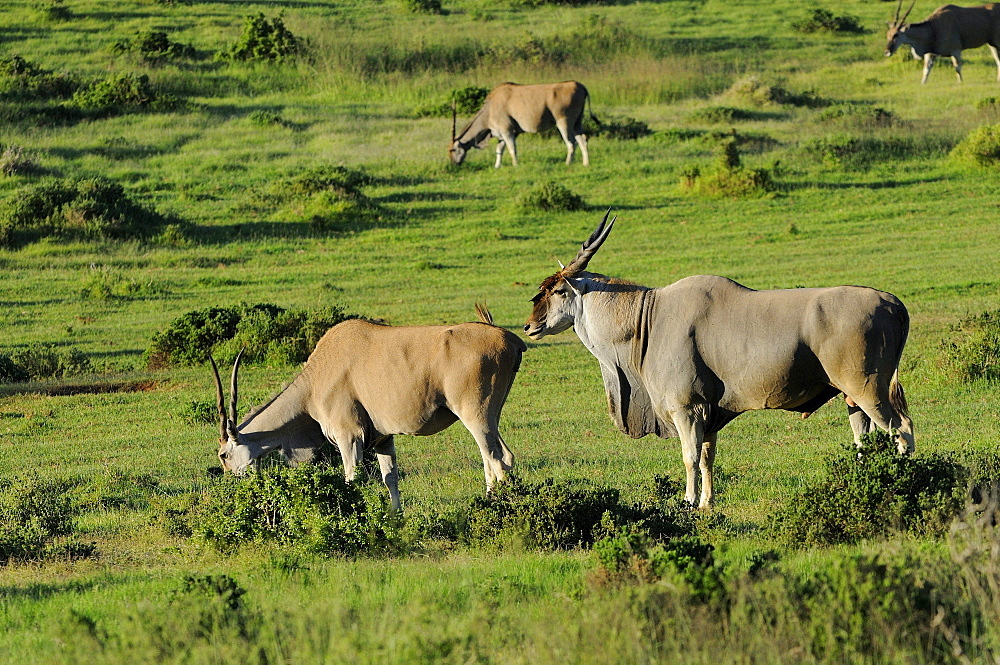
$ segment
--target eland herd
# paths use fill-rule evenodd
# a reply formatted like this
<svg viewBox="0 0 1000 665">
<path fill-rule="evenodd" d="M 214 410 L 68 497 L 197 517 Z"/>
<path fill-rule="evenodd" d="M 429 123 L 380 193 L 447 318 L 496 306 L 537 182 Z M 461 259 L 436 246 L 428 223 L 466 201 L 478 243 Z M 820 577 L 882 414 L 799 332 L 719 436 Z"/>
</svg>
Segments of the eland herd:
<svg viewBox="0 0 1000 665">
<path fill-rule="evenodd" d="M 598 361 L 613 422 L 628 437 L 679 437 L 686 474 L 685 499 L 693 507 L 708 509 L 713 503 L 713 470 L 718 432 L 741 412 L 777 408 L 809 415 L 831 399 L 843 394 L 856 446 L 875 428 L 892 433 L 900 455 L 914 451 L 913 425 L 897 372 L 910 325 L 904 304 L 891 294 L 861 285 L 755 291 L 724 277 L 698 274 L 657 289 L 586 270 L 615 227 L 609 211 L 573 259 L 541 283 L 522 331 L 533 341 L 573 328 L 583 344 Z M 228 411 L 218 370 L 212 359 L 221 429 L 218 456 L 224 469 L 242 475 L 270 451 L 278 451 L 292 464 L 311 459 L 318 448 L 330 442 L 340 451 L 347 480 L 352 480 L 365 451 L 374 451 L 394 510 L 400 510 L 394 434 L 431 435 L 460 420 L 476 441 L 483 462 L 487 491 L 511 472 L 514 458 L 499 431 L 499 418 L 527 346 L 516 334 L 495 325 L 489 311 L 477 304 L 478 322 L 446 326 L 391 326 L 353 319 L 332 327 L 318 343 L 298 376 L 280 393 L 239 421 L 237 410 L 239 355 L 233 365 Z M 459 133 L 454 108 L 449 153 L 452 164 L 461 164 L 471 148 L 483 148 L 491 137 L 498 139 L 495 167 L 500 168 L 504 148 L 517 166 L 516 136 L 558 128 L 567 149 L 567 165 L 579 145 L 584 166 L 590 163 L 583 116 L 590 95 L 582 83 L 567 81 L 540 85 L 501 84 L 489 92 L 480 110 Z M 950 57 L 961 82 L 962 50 L 987 45 L 1000 70 L 1000 4 L 975 7 L 942 6 L 920 23 L 905 23 L 916 1 L 903 13 L 900 0 L 887 32 L 886 57 L 905 45 L 924 63 L 922 83 L 926 83 L 935 56 Z"/>
</svg>

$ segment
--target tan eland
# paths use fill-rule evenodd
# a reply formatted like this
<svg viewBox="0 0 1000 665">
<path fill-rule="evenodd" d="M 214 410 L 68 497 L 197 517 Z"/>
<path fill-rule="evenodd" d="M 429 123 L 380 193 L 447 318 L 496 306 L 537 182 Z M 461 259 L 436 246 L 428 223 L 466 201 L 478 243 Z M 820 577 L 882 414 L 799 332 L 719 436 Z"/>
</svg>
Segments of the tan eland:
<svg viewBox="0 0 1000 665">
<path fill-rule="evenodd" d="M 489 92 L 480 110 L 461 132 L 456 133 L 457 116 L 453 113 L 452 136 L 449 151 L 451 162 L 457 165 L 463 162 L 470 148 L 484 148 L 491 136 L 498 139 L 495 167 L 500 168 L 504 146 L 509 150 L 512 163 L 517 166 L 516 137 L 522 133 L 538 133 L 556 126 L 567 147 L 566 163 L 570 165 L 577 143 L 581 149 L 583 165 L 589 165 L 589 155 L 583 127 L 583 113 L 589 94 L 584 85 L 573 80 L 550 84 L 522 85 L 508 82 L 500 85 Z M 598 121 L 591 112 L 591 118 Z"/>
<path fill-rule="evenodd" d="M 756 291 L 723 277 L 704 275 L 688 277 L 664 288 L 651 288 L 584 270 L 613 228 L 606 216 L 570 264 L 542 282 L 524 330 L 535 341 L 573 327 L 584 345 L 599 361 L 612 417 L 621 431 L 636 439 L 651 433 L 664 438 L 680 437 L 687 476 L 686 501 L 696 503 L 699 467 L 702 483 L 699 506 L 706 509 L 713 501 L 713 471 L 717 432 L 743 411 L 780 408 L 810 414 L 834 396 L 845 392 L 856 444 L 873 425 L 894 432 L 899 452 L 908 453 L 914 449 L 913 431 L 897 370 L 910 324 L 906 307 L 892 294 L 861 286 Z"/>
<path fill-rule="evenodd" d="M 230 408 L 227 414 L 221 380 L 212 358 L 222 430 L 218 453 L 223 469 L 242 474 L 263 455 L 277 448 L 292 464 L 311 459 L 315 451 L 327 441 L 338 446 L 347 479 L 352 481 L 365 449 L 374 450 L 395 511 L 400 508 L 394 434 L 433 435 L 460 419 L 476 440 L 482 459 L 488 489 L 511 469 L 514 460 L 499 431 L 499 417 L 527 346 L 517 335 L 493 325 L 489 312 L 477 305 L 480 321 L 449 326 L 395 327 L 350 319 L 331 328 L 320 340 L 298 376 L 285 389 L 237 424 L 237 377 L 240 360 L 238 355 L 232 371 Z"/>
</svg>

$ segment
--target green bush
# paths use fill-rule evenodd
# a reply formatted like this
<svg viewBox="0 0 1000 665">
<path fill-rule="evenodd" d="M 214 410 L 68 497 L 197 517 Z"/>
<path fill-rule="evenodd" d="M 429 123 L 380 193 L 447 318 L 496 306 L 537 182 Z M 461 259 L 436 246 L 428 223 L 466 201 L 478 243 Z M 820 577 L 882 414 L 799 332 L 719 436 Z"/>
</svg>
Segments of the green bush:
<svg viewBox="0 0 1000 665">
<path fill-rule="evenodd" d="M 60 378 L 92 371 L 92 366 L 87 356 L 75 347 L 63 348 L 50 344 L 33 343 L 25 348 L 14 351 L 7 355 L 0 353 L 0 382 L 20 382 L 32 380 Z"/>
<path fill-rule="evenodd" d="M 119 468 L 105 467 L 102 472 L 88 476 L 77 481 L 67 493 L 78 509 L 87 510 L 127 508 L 134 510 L 140 510 L 148 508 L 150 496 L 158 491 L 160 487 L 159 483 L 151 474 L 130 472 Z"/>
<path fill-rule="evenodd" d="M 147 76 L 130 73 L 123 73 L 105 78 L 79 88 L 72 98 L 72 103 L 83 111 L 104 115 L 118 114 L 136 110 L 171 111 L 182 106 L 181 100 L 173 96 L 160 94 L 154 90 Z"/>
<path fill-rule="evenodd" d="M 645 122 L 631 117 L 623 116 L 621 117 L 608 117 L 593 126 L 589 122 L 585 129 L 588 136 L 606 138 L 614 140 L 635 140 L 652 134 L 653 132 Z"/>
<path fill-rule="evenodd" d="M 415 109 L 413 114 L 417 117 L 451 117 L 453 112 L 453 102 L 455 111 L 458 116 L 467 116 L 477 113 L 482 106 L 489 92 L 488 88 L 476 86 L 466 86 L 468 87 L 454 89 L 446 96 L 446 100 Z"/>
<path fill-rule="evenodd" d="M 119 184 L 101 177 L 69 180 L 52 178 L 19 190 L 0 203 L 0 246 L 15 247 L 46 237 L 82 239 L 144 239 L 155 233 L 167 220 L 158 213 L 133 201 Z"/>
<path fill-rule="evenodd" d="M 982 379 L 993 381 L 1000 379 L 1000 310 L 993 310 L 965 318 L 949 327 L 948 335 L 941 343 L 945 366 L 953 376 L 963 381 Z"/>
<path fill-rule="evenodd" d="M 951 156 L 958 161 L 970 163 L 980 166 L 996 166 L 1000 161 L 1000 124 L 983 126 L 973 131 L 952 150 Z"/>
<path fill-rule="evenodd" d="M 846 446 L 841 453 L 826 460 L 826 476 L 794 496 L 787 505 L 772 516 L 773 527 L 788 542 L 805 545 L 851 543 L 867 538 L 882 537 L 894 530 L 921 534 L 942 532 L 964 501 L 968 471 L 950 456 L 937 453 L 921 457 L 897 455 L 895 441 L 887 432 L 878 431 L 863 436 L 864 447 L 860 452 L 852 446 Z"/>
<path fill-rule="evenodd" d="M 71 484 L 67 481 L 47 480 L 29 477 L 18 479 L 0 478 L 0 565 L 16 560 L 33 560 L 62 556 L 88 556 L 95 553 L 94 547 L 74 542 L 56 543 L 62 538 L 73 532 L 74 509 L 67 492 Z"/>
<path fill-rule="evenodd" d="M 682 536 L 663 542 L 657 542 L 641 529 L 629 526 L 603 538 L 595 543 L 593 549 L 598 564 L 594 579 L 600 585 L 646 584 L 663 581 L 682 589 L 693 601 L 706 602 L 722 598 L 727 591 L 719 568 L 715 564 L 713 554 L 714 547 L 693 535 Z"/>
<path fill-rule="evenodd" d="M 735 81 L 725 94 L 728 97 L 734 97 L 758 105 L 767 105 L 772 104 L 808 107 L 820 107 L 828 105 L 828 101 L 821 98 L 815 93 L 811 91 L 796 93 L 780 86 L 767 83 L 754 75 Z"/>
<path fill-rule="evenodd" d="M 804 19 L 792 22 L 792 27 L 799 32 L 812 33 L 821 31 L 836 32 L 863 33 L 865 31 L 858 18 L 849 15 L 837 16 L 825 9 L 816 8 Z"/>
<path fill-rule="evenodd" d="M 518 197 L 518 204 L 521 209 L 527 211 L 559 212 L 564 211 L 576 211 L 585 209 L 586 205 L 583 198 L 562 185 L 553 181 L 545 181 L 527 191 Z"/>
<path fill-rule="evenodd" d="M 197 53 L 192 46 L 172 41 L 165 32 L 149 30 L 140 32 L 132 39 L 126 39 L 115 42 L 111 48 L 112 52 L 119 54 L 134 54 L 143 60 L 150 63 L 158 63 L 166 60 L 189 59 L 196 57 Z"/>
<path fill-rule="evenodd" d="M 72 19 L 73 15 L 69 8 L 64 5 L 64 0 L 50 0 L 46 3 L 41 1 L 35 5 L 36 12 L 41 20 L 49 22 L 60 22 Z"/>
<path fill-rule="evenodd" d="M 704 122 L 716 124 L 733 123 L 731 122 L 750 120 L 754 117 L 752 113 L 743 109 L 733 107 L 721 106 L 712 106 L 697 110 L 690 114 L 689 119 L 695 122 Z"/>
<path fill-rule="evenodd" d="M 266 110 L 256 110 L 249 114 L 248 119 L 251 124 L 260 127 L 285 126 L 288 124 L 279 113 Z"/>
<path fill-rule="evenodd" d="M 70 99 L 81 85 L 79 81 L 66 74 L 57 74 L 53 71 L 42 68 L 18 55 L 0 58 L 0 99 L 5 98 L 20 101 L 28 99 Z"/>
<path fill-rule="evenodd" d="M 666 481 L 661 482 L 651 499 L 634 505 L 622 503 L 618 490 L 580 482 L 558 482 L 549 479 L 533 485 L 515 480 L 498 484 L 488 495 L 473 499 L 468 508 L 462 538 L 471 544 L 499 543 L 512 537 L 519 539 L 526 547 L 549 550 L 591 546 L 595 541 L 621 525 L 633 525 L 646 530 L 657 537 L 672 537 L 689 533 L 693 528 L 692 516 L 684 507 L 674 485 Z"/>
<path fill-rule="evenodd" d="M 689 167 L 682 172 L 680 184 L 682 188 L 703 196 L 731 198 L 735 199 L 766 196 L 778 190 L 768 170 L 747 168 L 742 165 L 737 141 L 731 138 L 721 142 L 717 149 L 718 159 L 714 168 L 706 170 L 696 167 Z"/>
<path fill-rule="evenodd" d="M 310 553 L 355 555 L 384 553 L 394 549 L 397 537 L 395 519 L 388 512 L 388 496 L 383 486 L 372 483 L 366 488 L 359 483 L 347 483 L 341 469 L 324 465 L 302 464 L 293 468 L 282 465 L 267 466 L 244 477 L 237 477 L 227 474 L 209 486 L 187 515 L 191 531 L 222 552 L 234 552 L 246 544 L 268 542 Z"/>
<path fill-rule="evenodd" d="M 129 277 L 119 271 L 102 266 L 98 267 L 92 266 L 88 271 L 80 291 L 80 297 L 85 300 L 113 301 L 118 300 L 128 300 L 155 297 L 166 292 L 165 288 L 155 283 L 151 279 L 141 280 Z"/>
<path fill-rule="evenodd" d="M 286 364 L 305 361 L 320 338 L 331 327 L 353 316 L 336 306 L 313 310 L 286 309 L 267 303 L 250 305 L 246 303 L 226 308 L 213 307 L 189 312 L 176 319 L 164 330 L 155 334 L 143 356 L 147 366 L 152 369 L 178 365 L 196 365 L 206 362 L 210 354 L 218 355 L 220 361 L 232 361 L 240 349 L 244 349 L 244 360 L 248 362 L 268 362 L 274 364 Z"/>
<path fill-rule="evenodd" d="M 413 13 L 438 14 L 442 14 L 442 6 L 440 0 L 400 0 L 404 8 Z"/>
<path fill-rule="evenodd" d="M 877 106 L 855 103 L 840 103 L 829 106 L 818 113 L 816 117 L 819 121 L 826 122 L 836 121 L 849 123 L 866 128 L 880 128 L 892 126 L 896 121 L 896 117 L 892 112 Z"/>
<path fill-rule="evenodd" d="M 821 137 L 804 142 L 800 148 L 806 153 L 819 158 L 827 167 L 851 170 L 864 170 L 881 163 L 891 160 L 901 160 L 947 154 L 948 142 L 940 137 L 930 136 L 908 137 L 904 136 L 883 138 L 871 136 L 856 136 L 844 133 Z"/>
<path fill-rule="evenodd" d="M 280 14 L 272 19 L 268 19 L 261 11 L 260 13 L 246 17 L 240 39 L 227 50 L 218 55 L 223 59 L 241 61 L 260 61 L 283 62 L 293 59 L 304 52 L 304 43 L 287 29 Z"/>
</svg>

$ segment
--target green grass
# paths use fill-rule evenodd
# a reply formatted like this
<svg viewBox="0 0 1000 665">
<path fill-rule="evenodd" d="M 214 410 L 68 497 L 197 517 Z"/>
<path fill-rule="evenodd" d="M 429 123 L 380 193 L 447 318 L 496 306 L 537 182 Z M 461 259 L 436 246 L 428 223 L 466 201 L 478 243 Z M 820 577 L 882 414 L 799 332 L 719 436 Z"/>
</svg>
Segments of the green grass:
<svg viewBox="0 0 1000 665">
<path fill-rule="evenodd" d="M 965 51 L 965 84 L 943 69 L 920 87 L 918 62 L 881 56 L 881 26 L 891 13 L 889 4 L 849 1 L 836 11 L 858 17 L 868 34 L 799 33 L 791 25 L 805 10 L 790 0 L 766 8 L 749 1 L 660 2 L 536 8 L 506 2 L 444 1 L 442 14 L 413 14 L 398 2 L 291 3 L 283 9 L 285 27 L 308 44 L 309 56 L 277 65 L 228 63 L 210 57 L 238 41 L 247 15 L 277 16 L 279 6 L 236 3 L 81 2 L 62 20 L 43 20 L 34 2 L 8 2 L 0 31 L 0 57 L 18 54 L 41 67 L 91 81 L 128 73 L 147 76 L 155 91 L 187 100 L 177 111 L 141 110 L 81 122 L 5 123 L 0 147 L 19 146 L 33 167 L 0 177 L 0 200 L 49 178 L 109 178 L 139 203 L 192 225 L 180 236 L 122 241 L 51 239 L 0 252 L 0 354 L 48 343 L 87 354 L 95 373 L 0 388 L 0 476 L 13 477 L 29 468 L 50 480 L 148 473 L 147 503 L 89 506 L 77 519 L 74 538 L 97 544 L 98 558 L 5 565 L 0 573 L 0 660 L 36 663 L 79 660 L 98 649 L 92 626 L 140 626 L 151 616 L 181 637 L 189 627 L 184 608 L 170 624 L 171 599 L 185 575 L 231 574 L 243 589 L 251 616 L 288 620 L 287 642 L 269 627 L 256 635 L 268 654 L 292 660 L 439 662 L 650 662 L 678 656 L 664 630 L 686 626 L 687 662 L 739 660 L 739 645 L 768 663 L 780 660 L 768 645 L 730 632 L 709 640 L 704 617 L 678 599 L 673 624 L 642 619 L 642 590 L 596 591 L 589 586 L 590 554 L 491 550 L 429 542 L 420 554 L 379 559 L 299 559 L 271 547 L 227 558 L 160 527 L 162 511 L 209 484 L 218 426 L 191 419 L 192 403 L 214 399 L 212 375 L 205 366 L 146 372 L 141 358 L 153 336 L 187 311 L 259 302 L 312 310 L 334 305 L 397 325 L 473 321 L 475 301 L 486 301 L 498 323 L 519 332 L 538 283 L 574 254 L 610 205 L 619 219 L 591 269 L 657 287 L 698 272 L 724 275 L 757 289 L 861 283 L 892 292 L 905 301 L 913 321 L 900 372 L 915 423 L 918 452 L 994 451 L 1000 439 L 994 382 L 963 383 L 950 376 L 942 345 L 954 323 L 1000 307 L 1000 244 L 996 239 L 995 182 L 989 170 L 946 157 L 971 131 L 997 120 L 976 103 L 997 93 L 992 61 L 985 49 Z M 636 500 L 655 474 L 684 478 L 677 440 L 629 440 L 613 429 L 596 360 L 571 332 L 529 346 L 500 425 L 527 482 L 586 480 L 619 489 L 625 501 Z M 746 413 L 720 433 L 716 488 L 721 525 L 704 526 L 719 560 L 745 570 L 749 556 L 772 547 L 768 516 L 818 479 L 826 458 L 852 439 L 843 402 L 835 401 L 806 420 L 785 412 Z M 527 83 L 569 79 L 585 82 L 597 117 L 635 118 L 654 132 L 634 140 L 590 139 L 591 167 L 564 166 L 564 145 L 550 136 L 521 136 L 518 166 L 493 170 L 493 144 L 456 169 L 447 163 L 448 117 L 414 118 L 414 109 L 438 105 L 447 91 L 511 80 Z M 413 516 L 464 505 L 483 492 L 482 461 L 469 433 L 457 425 L 434 437 L 397 437 L 404 509 Z M 732 122 L 706 125 L 704 110 L 736 108 L 743 166 L 769 170 L 780 191 L 772 198 L 731 200 L 692 197 L 678 185 L 686 168 L 710 165 Z M 306 170 L 332 166 L 361 170 L 373 178 L 362 190 L 373 207 L 354 220 L 312 226 L 310 201 L 282 189 Z M 909 538 L 844 547 L 779 551 L 782 573 L 835 569 L 837 558 L 859 552 L 947 552 L 941 540 Z M 152 29 L 196 50 L 200 57 L 153 64 L 115 54 L 113 44 Z M 296 374 L 297 367 L 248 366 L 242 373 L 241 413 L 262 402 Z M 580 194 L 587 208 L 553 213 L 522 207 L 519 199 L 543 182 Z M 755 103 L 723 93 L 750 75 L 817 104 Z M 192 654 L 193 662 L 250 662 L 250 646 L 219 641 Z M 104 660 L 143 659 L 145 645 L 105 649 Z M 0 83 L 0 112 L 24 108 Z M 854 153 L 827 160 L 816 146 L 849 146 Z M 871 122 L 865 110 L 891 112 L 892 123 Z M 886 662 L 908 659 L 888 638 Z"/>
</svg>

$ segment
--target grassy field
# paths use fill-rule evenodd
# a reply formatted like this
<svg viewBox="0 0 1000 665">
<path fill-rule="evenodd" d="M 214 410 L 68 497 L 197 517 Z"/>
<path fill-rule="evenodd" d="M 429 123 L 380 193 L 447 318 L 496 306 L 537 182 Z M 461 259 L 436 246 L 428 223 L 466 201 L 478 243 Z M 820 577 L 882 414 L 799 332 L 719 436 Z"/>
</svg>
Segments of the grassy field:
<svg viewBox="0 0 1000 665">
<path fill-rule="evenodd" d="M 406 536 L 393 555 L 324 557 L 261 542 L 229 556 L 163 527 L 165 513 L 214 485 L 217 427 L 190 415 L 215 399 L 207 366 L 148 369 L 143 355 L 155 335 L 188 311 L 255 302 L 310 310 L 330 306 L 397 325 L 452 323 L 474 319 L 474 302 L 486 301 L 498 324 L 520 333 L 538 283 L 573 255 L 610 205 L 619 222 L 590 269 L 656 287 L 701 272 L 727 276 L 755 289 L 861 284 L 896 293 L 910 309 L 911 331 L 900 369 L 915 425 L 918 456 L 951 454 L 965 461 L 998 451 L 1000 419 L 995 380 L 961 381 L 948 371 L 943 347 L 962 318 L 1000 309 L 997 171 L 948 156 L 972 130 L 1000 121 L 996 70 L 985 48 L 965 52 L 964 84 L 943 61 L 921 87 L 919 62 L 881 56 L 891 3 L 850 0 L 826 5 L 858 19 L 863 33 L 803 32 L 792 26 L 811 12 L 800 3 L 705 0 L 554 6 L 539 2 L 444 0 L 442 14 L 410 12 L 406 2 L 0 2 L 0 60 L 19 56 L 54 75 L 89 84 L 127 74 L 148 76 L 149 90 L 178 102 L 164 106 L 80 107 L 74 98 L 29 90 L 0 75 L 0 168 L 0 226 L 18 193 L 51 182 L 104 177 L 174 226 L 133 239 L 47 237 L 0 247 L 0 353 L 12 356 L 43 345 L 85 356 L 89 371 L 0 385 L 0 476 L 9 495 L 24 478 L 64 481 L 98 499 L 82 503 L 67 537 L 94 545 L 91 557 L 45 556 L 0 566 L 0 659 L 11 662 L 595 662 L 995 662 L 1000 653 L 999 615 L 997 554 L 979 565 L 951 554 L 947 536 L 900 532 L 841 545 L 790 546 L 775 533 L 772 516 L 817 482 L 851 435 L 843 402 L 836 399 L 805 421 L 788 412 L 745 413 L 720 434 L 715 510 L 696 519 L 697 536 L 712 546 L 726 601 L 699 601 L 692 587 L 664 580 L 602 584 L 594 554 L 584 547 L 541 552 L 515 538 L 485 544 Z M 500 423 L 523 482 L 587 482 L 639 501 L 655 476 L 684 477 L 677 440 L 627 439 L 609 421 L 598 365 L 571 331 L 529 346 Z M 606 123 L 640 120 L 651 132 L 636 139 L 590 138 L 591 166 L 565 165 L 562 142 L 551 136 L 522 136 L 517 167 L 492 168 L 492 145 L 456 169 L 446 161 L 451 118 L 421 113 L 463 87 L 566 80 L 586 83 L 594 113 Z M 484 492 L 481 461 L 469 433 L 459 425 L 432 437 L 397 437 L 405 520 L 463 509 Z M 760 195 L 714 198 L 681 185 L 694 166 L 708 173 L 732 130 L 746 168 L 767 169 L 777 189 Z M 280 18 L 304 46 L 300 56 L 276 62 L 217 58 L 239 41 L 247 15 Z M 340 208 L 295 189 L 306 170 L 340 165 L 367 174 L 362 208 Z M 266 399 L 297 373 L 296 365 L 267 362 L 241 371 L 241 413 Z M 551 181 L 583 197 L 584 211 L 545 211 L 524 206 L 523 194 Z M 157 30 L 195 54 L 152 61 L 114 45 Z M 230 576 L 238 591 L 202 593 L 195 580 Z"/>
</svg>

